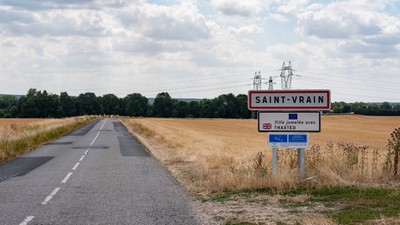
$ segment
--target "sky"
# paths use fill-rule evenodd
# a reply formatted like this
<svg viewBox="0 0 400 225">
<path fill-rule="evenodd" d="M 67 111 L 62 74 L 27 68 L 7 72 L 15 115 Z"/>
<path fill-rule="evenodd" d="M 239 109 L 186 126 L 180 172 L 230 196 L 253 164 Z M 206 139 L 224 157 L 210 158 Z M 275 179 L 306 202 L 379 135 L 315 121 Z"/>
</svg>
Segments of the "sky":
<svg viewBox="0 0 400 225">
<path fill-rule="evenodd" d="M 70 95 L 91 92 L 100 95 L 112 93 L 120 97 L 133 93 L 140 93 L 147 97 L 154 97 L 161 92 L 167 92 L 174 98 L 213 98 L 223 94 L 246 94 L 252 88 L 254 73 L 260 71 L 265 83 L 271 75 L 276 89 L 281 89 L 280 71 L 284 62 L 286 66 L 290 60 L 293 70 L 292 89 L 331 89 L 332 101 L 359 102 L 400 102 L 400 0 L 245 0 L 52 0 L 0 0 L 0 94 L 27 94 L 28 89 L 34 88 L 56 94 L 65 91 Z M 263 84 L 262 89 L 268 89 L 268 84 Z"/>
</svg>

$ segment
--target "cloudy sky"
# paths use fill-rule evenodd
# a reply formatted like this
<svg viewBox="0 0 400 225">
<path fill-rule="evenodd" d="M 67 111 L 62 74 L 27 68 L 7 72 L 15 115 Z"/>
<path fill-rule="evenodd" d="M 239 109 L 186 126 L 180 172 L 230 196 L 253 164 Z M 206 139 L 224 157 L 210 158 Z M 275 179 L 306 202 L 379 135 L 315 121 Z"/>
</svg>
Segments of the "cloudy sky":
<svg viewBox="0 0 400 225">
<path fill-rule="evenodd" d="M 148 97 L 153 97 L 158 93 L 166 91 L 173 97 L 213 98 L 225 93 L 246 94 L 252 87 L 252 78 L 257 70 L 265 78 L 274 77 L 274 89 L 281 89 L 279 74 L 282 64 L 291 61 L 295 76 L 292 85 L 292 89 L 331 89 L 333 101 L 400 102 L 400 0 L 242 0 L 52 0 L 0 0 L 0 93 L 11 94 L 25 94 L 30 87 L 58 94 L 65 90 L 71 95 L 93 91 L 97 96 L 112 92 L 121 98 L 130 93 L 141 93 Z"/>
</svg>

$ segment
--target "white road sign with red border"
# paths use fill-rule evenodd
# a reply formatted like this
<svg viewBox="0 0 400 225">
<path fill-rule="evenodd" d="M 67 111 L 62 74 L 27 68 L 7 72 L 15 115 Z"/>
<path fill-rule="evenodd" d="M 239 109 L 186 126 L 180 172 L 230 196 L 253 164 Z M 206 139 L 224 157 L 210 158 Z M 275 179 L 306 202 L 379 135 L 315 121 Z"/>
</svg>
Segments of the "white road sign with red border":
<svg viewBox="0 0 400 225">
<path fill-rule="evenodd" d="M 248 92 L 248 108 L 251 110 L 285 110 L 283 111 L 292 110 L 330 110 L 331 105 L 331 101 L 330 90 L 315 90 L 309 89 L 311 90 L 253 90 Z"/>
</svg>

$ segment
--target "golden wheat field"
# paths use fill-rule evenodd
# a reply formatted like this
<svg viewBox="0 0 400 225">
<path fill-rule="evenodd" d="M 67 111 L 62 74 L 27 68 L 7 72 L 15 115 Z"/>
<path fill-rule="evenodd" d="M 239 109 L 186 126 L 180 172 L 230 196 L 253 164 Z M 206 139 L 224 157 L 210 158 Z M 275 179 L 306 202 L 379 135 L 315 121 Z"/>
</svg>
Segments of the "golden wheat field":
<svg viewBox="0 0 400 225">
<path fill-rule="evenodd" d="M 75 119 L 35 119 L 23 119 L 19 118 L 17 119 L 11 118 L 9 119 L 0 119 L 0 140 L 4 140 L 17 139 L 30 134 L 30 133 L 39 131 L 45 129 L 49 129 L 69 123 Z"/>
<path fill-rule="evenodd" d="M 270 187 L 277 188 L 297 185 L 300 181 L 297 174 L 295 150 L 283 149 L 278 151 L 278 176 L 271 180 L 270 171 L 271 152 L 267 144 L 267 134 L 257 132 L 257 120 L 243 119 L 172 119 L 150 118 L 126 118 L 122 121 L 137 135 L 141 142 L 147 146 L 154 156 L 164 163 L 189 190 L 211 192 L 225 190 L 235 190 Z M 306 151 L 306 173 L 310 176 L 318 176 L 318 183 L 323 185 L 344 184 L 359 182 L 381 183 L 386 181 L 386 176 L 382 175 L 386 149 L 385 145 L 393 129 L 400 126 L 400 117 L 377 117 L 354 115 L 328 115 L 322 117 L 322 133 L 310 133 L 310 146 Z"/>
<path fill-rule="evenodd" d="M 78 117 L 59 119 L 0 119 L 0 163 L 1 163 L 16 157 L 32 149 L 56 138 L 86 123 L 91 118 L 83 116 L 84 117 Z"/>
</svg>

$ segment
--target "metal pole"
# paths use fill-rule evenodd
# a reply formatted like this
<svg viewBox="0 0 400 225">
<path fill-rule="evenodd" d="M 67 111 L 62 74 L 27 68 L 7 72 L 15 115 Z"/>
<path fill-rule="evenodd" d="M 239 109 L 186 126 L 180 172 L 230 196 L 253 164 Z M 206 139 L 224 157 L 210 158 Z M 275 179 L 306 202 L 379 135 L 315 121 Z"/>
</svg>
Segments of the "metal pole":
<svg viewBox="0 0 400 225">
<path fill-rule="evenodd" d="M 301 177 L 304 178 L 305 176 L 305 149 L 303 148 L 299 148 L 297 149 L 298 157 L 298 161 Z"/>
<path fill-rule="evenodd" d="M 272 174 L 274 178 L 276 174 L 277 162 L 277 150 L 276 148 L 272 148 Z"/>
</svg>

